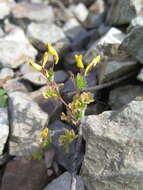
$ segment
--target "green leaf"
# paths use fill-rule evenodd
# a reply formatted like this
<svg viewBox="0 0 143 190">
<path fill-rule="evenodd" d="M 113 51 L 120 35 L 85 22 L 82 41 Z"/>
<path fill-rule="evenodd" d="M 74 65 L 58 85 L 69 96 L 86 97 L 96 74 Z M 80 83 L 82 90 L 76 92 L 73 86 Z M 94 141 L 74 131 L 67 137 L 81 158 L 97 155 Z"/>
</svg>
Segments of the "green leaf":
<svg viewBox="0 0 143 190">
<path fill-rule="evenodd" d="M 51 70 L 47 70 L 47 74 L 46 75 L 48 80 L 52 82 L 53 80 L 54 82 L 54 72 Z"/>
<path fill-rule="evenodd" d="M 35 160 L 42 160 L 44 155 L 43 151 L 41 150 L 38 151 L 32 154 L 32 158 Z"/>
<path fill-rule="evenodd" d="M 81 90 L 87 87 L 87 83 L 85 77 L 84 79 L 84 75 L 83 77 L 82 75 L 78 73 L 76 77 L 76 84 L 77 88 Z"/>
<path fill-rule="evenodd" d="M 7 93 L 4 89 L 0 89 L 0 96 L 5 95 Z"/>
<path fill-rule="evenodd" d="M 8 96 L 6 95 L 2 95 L 4 96 L 0 96 L 0 107 L 6 107 L 8 104 Z"/>
</svg>

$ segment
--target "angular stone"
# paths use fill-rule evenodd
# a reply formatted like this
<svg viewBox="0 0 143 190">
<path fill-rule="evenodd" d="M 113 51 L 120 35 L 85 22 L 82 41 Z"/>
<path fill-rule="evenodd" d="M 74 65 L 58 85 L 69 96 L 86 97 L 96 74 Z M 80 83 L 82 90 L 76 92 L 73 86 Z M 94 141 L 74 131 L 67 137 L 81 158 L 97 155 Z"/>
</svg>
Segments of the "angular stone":
<svg viewBox="0 0 143 190">
<path fill-rule="evenodd" d="M 14 73 L 12 69 L 8 68 L 4 68 L 0 70 L 0 79 L 6 79 L 7 77 L 12 78 L 14 75 Z"/>
<path fill-rule="evenodd" d="M 37 22 L 45 21 L 45 20 L 49 22 L 47 23 L 53 23 L 54 21 L 54 13 L 52 7 L 44 4 L 42 3 L 35 3 L 21 2 L 23 3 L 18 3 L 13 7 L 11 11 L 12 11 L 13 17 L 16 19 L 28 19 L 32 21 L 39 21 Z"/>
<path fill-rule="evenodd" d="M 5 147 L 5 145 L 7 141 L 9 133 L 9 123 L 8 116 L 8 112 L 7 108 L 0 108 L 0 143 L 1 141 L 0 146 L 0 156 L 2 155 Z"/>
<path fill-rule="evenodd" d="M 46 167 L 44 161 L 45 160 L 39 160 L 41 161 L 27 159 L 23 157 L 16 157 L 15 160 L 8 162 L 8 164 L 6 166 L 2 181 L 1 190 L 12 190 L 10 189 L 16 190 L 20 190 L 18 189 L 25 190 L 39 190 L 43 189 L 46 184 L 47 184 L 49 180 L 47 175 L 46 172 Z"/>
<path fill-rule="evenodd" d="M 86 32 L 85 31 L 85 30 L 78 21 L 74 18 L 73 18 L 69 20 L 68 20 L 63 27 L 63 30 L 68 38 L 72 40 L 79 34 Z"/>
<path fill-rule="evenodd" d="M 54 78 L 55 82 L 59 83 L 63 83 L 64 82 L 68 79 L 69 75 L 63 70 L 57 70 L 59 71 L 55 71 L 55 73 Z"/>
<path fill-rule="evenodd" d="M 127 36 L 122 43 L 120 48 L 125 50 L 126 51 L 131 55 L 136 58 L 139 62 L 143 64 L 143 26 L 140 26 L 133 28 Z"/>
<path fill-rule="evenodd" d="M 105 4 L 104 0 L 97 0 L 90 6 L 89 10 L 93 13 L 97 15 L 98 14 L 100 14 L 104 12 L 105 10 Z"/>
<path fill-rule="evenodd" d="M 9 149 L 10 155 L 16 155 L 20 156 L 29 155 L 31 154 L 38 149 L 39 146 L 37 140 L 36 142 L 36 138 L 44 127 L 47 127 L 48 121 L 48 115 L 40 109 L 40 108 L 37 103 L 32 100 L 29 96 L 21 92 L 13 92 L 9 94 L 9 99 L 10 97 L 9 104 L 10 115 L 11 121 L 10 119 L 11 132 L 9 140 Z"/>
<path fill-rule="evenodd" d="M 5 37 L 4 38 L 0 38 L 0 65 L 3 67 L 15 68 L 14 69 L 18 67 L 25 62 L 26 62 L 30 59 L 34 59 L 37 53 L 36 49 L 30 44 L 24 33 L 21 29 L 16 27 Z"/>
<path fill-rule="evenodd" d="M 69 190 L 71 186 L 71 182 L 72 178 L 71 179 L 71 174 L 67 172 L 64 173 L 56 179 L 51 182 L 46 188 L 43 189 L 46 190 L 62 190 L 60 189 L 65 190 Z M 81 177 L 77 176 L 77 183 L 76 190 L 84 190 L 84 185 L 82 180 Z"/>
<path fill-rule="evenodd" d="M 109 9 L 107 17 L 107 22 L 108 24 L 117 25 L 127 24 L 130 23 L 131 20 L 137 16 L 141 15 L 143 14 L 142 10 L 143 6 L 143 1 L 141 0 L 118 0 L 114 1 L 110 1 L 109 5 Z"/>
<path fill-rule="evenodd" d="M 89 116 L 84 118 L 81 125 L 84 138 L 86 142 L 86 151 L 82 168 L 82 174 L 83 178 L 88 190 L 92 190 L 113 189 L 119 190 L 124 189 L 125 185 L 127 190 L 138 189 L 143 189 L 143 160 L 142 162 L 143 154 L 142 149 L 143 141 L 142 137 L 143 133 L 142 123 L 143 111 L 143 101 L 139 100 L 130 102 L 125 108 L 118 111 L 107 111 L 97 116 Z"/>
<path fill-rule="evenodd" d="M 116 52 L 119 46 L 119 44 L 120 46 L 123 40 L 124 40 L 125 36 L 121 31 L 115 28 L 111 28 L 103 37 L 91 45 L 91 46 L 86 53 L 84 57 L 84 61 L 85 59 L 86 63 L 89 63 L 95 56 L 100 55 L 103 57 L 103 55 L 109 56 L 110 55 L 115 53 L 113 52 Z"/>
<path fill-rule="evenodd" d="M 53 24 L 51 25 L 45 23 L 35 24 L 37 23 L 32 23 L 28 26 L 27 33 L 28 37 L 34 42 L 35 41 L 39 41 L 45 44 L 50 43 L 55 43 L 59 41 L 65 40 L 66 38 L 66 37 L 62 29 L 57 26 Z"/>
<path fill-rule="evenodd" d="M 143 69 L 141 69 L 141 70 L 137 76 L 137 79 L 142 82 L 143 82 Z"/>
<path fill-rule="evenodd" d="M 109 104 L 112 110 L 113 109 L 119 109 L 126 105 L 134 99 L 139 96 L 143 96 L 143 88 L 141 86 L 133 85 L 126 85 L 128 86 L 124 86 L 116 88 L 110 92 L 109 99 Z"/>
<path fill-rule="evenodd" d="M 10 9 L 7 3 L 5 2 L 0 2 L 0 20 L 4 19 L 4 17 L 6 17 L 9 13 L 10 15 Z"/>
<path fill-rule="evenodd" d="M 32 83 L 36 85 L 45 85 L 47 82 L 46 78 L 42 75 L 44 74 L 40 74 L 42 73 L 35 71 L 31 71 L 33 72 L 29 72 L 25 74 L 24 74 L 22 78 L 31 82 Z"/>
</svg>

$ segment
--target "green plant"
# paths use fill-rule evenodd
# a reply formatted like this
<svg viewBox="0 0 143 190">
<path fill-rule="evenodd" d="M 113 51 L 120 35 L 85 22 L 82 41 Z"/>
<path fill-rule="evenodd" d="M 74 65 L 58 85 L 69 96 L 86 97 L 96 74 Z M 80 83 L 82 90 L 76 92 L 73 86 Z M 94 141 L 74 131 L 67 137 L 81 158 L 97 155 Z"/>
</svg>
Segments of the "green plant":
<svg viewBox="0 0 143 190">
<path fill-rule="evenodd" d="M 4 89 L 0 89 L 0 107 L 6 107 L 8 104 L 8 98 L 7 93 Z"/>
</svg>

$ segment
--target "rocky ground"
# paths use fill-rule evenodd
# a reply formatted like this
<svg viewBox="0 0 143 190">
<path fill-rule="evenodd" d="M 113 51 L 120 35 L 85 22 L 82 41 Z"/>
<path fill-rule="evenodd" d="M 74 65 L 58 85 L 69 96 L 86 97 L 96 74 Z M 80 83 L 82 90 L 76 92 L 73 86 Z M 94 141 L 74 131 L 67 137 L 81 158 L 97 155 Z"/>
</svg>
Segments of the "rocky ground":
<svg viewBox="0 0 143 190">
<path fill-rule="evenodd" d="M 69 75 L 69 71 L 76 72 L 74 54 L 83 54 L 85 66 L 96 56 L 100 55 L 102 59 L 94 71 L 90 73 L 87 77 L 89 87 L 94 87 L 95 102 L 88 106 L 86 113 L 86 117 L 82 120 L 80 128 L 83 136 L 83 146 L 78 158 L 77 163 L 79 170 L 77 178 L 77 185 L 76 190 L 143 190 L 143 124 L 142 120 L 143 114 L 143 14 L 143 0 L 137 0 L 62 0 L 64 1 L 56 0 L 0 0 L 0 88 L 5 89 L 8 95 L 8 104 L 4 103 L 6 95 L 0 91 L 0 190 L 70 190 L 72 165 L 75 149 L 74 143 L 70 148 L 70 152 L 65 153 L 59 144 L 58 139 L 67 129 L 71 129 L 70 125 L 60 120 L 60 115 L 64 108 L 62 104 L 54 100 L 45 100 L 42 95 L 42 91 L 46 88 L 46 82 L 42 75 L 32 69 L 27 63 L 31 59 L 40 60 L 41 56 L 45 50 L 45 45 L 49 42 L 53 44 L 60 56 L 60 63 L 56 66 L 55 73 L 55 82 L 64 84 L 63 92 L 65 99 L 70 100 L 66 93 L 74 90 Z M 38 149 L 36 138 L 44 127 L 48 127 L 52 136 L 52 147 L 47 150 L 45 154 L 45 159 L 39 160 L 30 159 L 33 152 Z"/>
</svg>

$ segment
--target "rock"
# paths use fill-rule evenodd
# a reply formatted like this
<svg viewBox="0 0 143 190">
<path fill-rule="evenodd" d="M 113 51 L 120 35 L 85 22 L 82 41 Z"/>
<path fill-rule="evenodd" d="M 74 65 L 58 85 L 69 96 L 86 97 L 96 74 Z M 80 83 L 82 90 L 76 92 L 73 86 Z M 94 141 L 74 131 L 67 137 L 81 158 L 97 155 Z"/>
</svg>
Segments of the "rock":
<svg viewBox="0 0 143 190">
<path fill-rule="evenodd" d="M 114 89 L 110 92 L 109 99 L 109 105 L 110 105 L 112 109 L 119 109 L 126 105 L 134 99 L 139 96 L 142 96 L 143 94 L 143 90 L 141 86 L 133 85 L 125 85 L 127 86 L 122 86 Z"/>
<path fill-rule="evenodd" d="M 138 16 L 133 19 L 132 20 L 130 26 L 129 25 L 128 31 L 132 31 L 130 30 L 132 29 L 139 26 L 143 26 L 143 16 Z"/>
<path fill-rule="evenodd" d="M 62 122 L 59 120 L 55 120 L 50 126 L 49 124 L 49 129 L 52 139 L 52 143 L 56 150 L 56 154 L 55 158 L 58 163 L 59 164 L 68 171 L 71 172 L 72 172 L 73 168 L 73 162 L 75 151 L 75 146 L 76 140 L 71 143 L 69 148 L 69 152 L 65 152 L 64 147 L 59 145 L 59 138 L 61 135 L 65 135 L 65 131 L 67 130 L 71 130 L 72 129 L 70 125 L 67 124 Z M 77 167 L 79 167 L 81 163 L 83 158 L 83 154 L 81 153 L 79 153 L 79 155 L 76 161 L 77 163 Z"/>
<path fill-rule="evenodd" d="M 22 78 L 29 81 L 34 84 L 37 85 L 45 85 L 47 82 L 46 78 L 44 77 L 42 73 L 35 71 L 34 71 L 24 74 Z"/>
<path fill-rule="evenodd" d="M 11 9 L 14 19 L 27 19 L 31 21 L 35 21 L 39 22 L 47 20 L 46 21 L 49 23 L 53 23 L 55 18 L 54 17 L 54 13 L 52 7 L 44 4 L 42 3 L 33 3 L 24 2 L 20 3 L 17 3 L 12 9 L 12 11 Z"/>
<path fill-rule="evenodd" d="M 74 18 L 73 18 L 69 20 L 68 20 L 63 27 L 63 30 L 68 38 L 72 40 L 78 35 L 84 33 L 85 31 L 85 30 L 78 21 Z"/>
<path fill-rule="evenodd" d="M 102 58 L 104 54 L 105 55 L 109 56 L 110 54 L 114 54 L 114 52 L 116 52 L 119 46 L 123 41 L 125 37 L 125 35 L 119 30 L 115 28 L 111 28 L 103 37 L 91 45 L 84 57 L 85 62 L 88 63 L 96 56 L 99 55 L 101 55 Z"/>
<path fill-rule="evenodd" d="M 59 119 L 61 115 L 61 113 L 63 109 L 63 107 L 62 103 L 54 99 L 48 99 L 48 100 L 43 97 L 43 92 L 47 89 L 46 85 L 45 87 L 40 88 L 40 90 L 35 91 L 31 93 L 30 94 L 31 98 L 38 103 L 41 109 L 48 114 L 50 122 L 51 121 L 52 121 L 56 119 Z"/>
<path fill-rule="evenodd" d="M 64 173 L 56 179 L 51 182 L 46 188 L 43 189 L 46 190 L 59 190 L 63 189 L 61 190 L 66 190 L 70 189 L 71 185 L 71 179 L 72 181 L 71 174 L 67 172 Z M 76 190 L 84 190 L 84 185 L 82 180 L 81 177 L 78 176 L 77 179 L 77 183 Z"/>
<path fill-rule="evenodd" d="M 140 1 L 136 0 L 118 0 L 114 1 L 110 1 L 109 6 L 109 10 L 107 16 L 107 22 L 108 24 L 117 25 L 121 25 L 130 23 L 133 18 L 135 18 L 135 17 L 143 14 L 142 10 L 143 6 L 143 1 L 141 0 Z"/>
<path fill-rule="evenodd" d="M 4 30 L 3 32 L 2 28 L 0 28 L 0 38 L 4 36 Z"/>
<path fill-rule="evenodd" d="M 4 154 L 0 155 L 0 166 L 2 166 L 7 162 L 9 161 L 9 157 L 8 153 L 2 153 Z M 1 175 L 0 177 L 0 184 L 1 182 Z M 2 172 L 2 171 L 1 170 L 1 172 Z"/>
<path fill-rule="evenodd" d="M 30 67 L 30 64 L 25 63 L 21 65 L 20 70 L 20 71 L 23 75 L 28 73 L 34 71 L 32 67 L 31 65 Z"/>
<path fill-rule="evenodd" d="M 15 190 L 19 190 L 19 188 L 22 190 L 39 190 L 43 189 L 46 184 L 47 184 L 49 180 L 46 173 L 46 169 L 45 165 L 44 160 L 39 160 L 41 161 L 27 159 L 23 157 L 16 157 L 16 159 L 12 161 L 9 162 L 6 166 L 5 171 L 3 176 L 1 190 L 8 190 L 12 189 Z"/>
<path fill-rule="evenodd" d="M 142 159 L 143 155 L 142 150 L 142 145 L 143 141 L 142 137 L 143 133 L 142 123 L 143 111 L 142 113 L 143 105 L 143 101 L 131 101 L 125 108 L 118 111 L 107 111 L 97 116 L 89 116 L 84 118 L 81 125 L 84 138 L 86 142 L 86 151 L 82 168 L 82 173 L 83 179 L 86 185 L 88 190 L 92 190 L 113 189 L 120 190 L 125 188 L 129 190 L 136 189 L 142 189 L 143 185 L 143 164 Z"/>
<path fill-rule="evenodd" d="M 70 9 L 74 15 L 77 19 L 78 20 L 81 22 L 84 22 L 86 19 L 88 15 L 88 10 L 84 4 L 82 3 L 80 3 L 76 5 L 72 5 L 71 4 Z"/>
<path fill-rule="evenodd" d="M 28 91 L 28 90 L 24 84 L 17 79 L 15 78 L 16 79 L 11 79 L 6 81 L 3 85 L 3 87 L 8 93 L 16 91 L 21 91 L 27 93 Z"/>
<path fill-rule="evenodd" d="M 0 70 L 0 79 L 5 79 L 9 77 L 12 78 L 14 75 L 14 73 L 12 69 L 8 68 L 4 68 Z"/>
<path fill-rule="evenodd" d="M 55 71 L 54 79 L 56 83 L 62 83 L 66 81 L 68 79 L 69 75 L 63 70 L 57 70 L 59 71 Z"/>
<path fill-rule="evenodd" d="M 38 142 L 36 142 L 36 138 L 44 127 L 47 127 L 48 121 L 48 115 L 40 109 L 36 102 L 33 101 L 29 96 L 24 93 L 20 92 L 11 92 L 13 93 L 9 93 L 9 105 L 10 115 L 11 121 L 10 119 L 11 132 L 9 140 L 9 149 L 10 155 L 15 155 L 20 156 L 29 155 L 31 154 L 38 149 L 39 145 L 38 146 Z"/>
<path fill-rule="evenodd" d="M 137 79 L 142 82 L 143 82 L 143 69 L 141 69 L 141 70 L 137 76 Z"/>
<path fill-rule="evenodd" d="M 87 0 L 89 1 L 85 0 L 63 0 L 64 5 L 68 6 L 70 4 L 75 4 L 82 3 L 86 5 L 87 7 L 91 6 L 94 2 L 94 0 Z"/>
<path fill-rule="evenodd" d="M 142 41 L 143 37 L 143 26 L 139 26 L 134 28 L 133 28 L 127 36 L 122 43 L 120 48 L 125 50 L 126 51 L 131 55 L 137 59 L 137 60 L 143 64 L 143 45 Z"/>
<path fill-rule="evenodd" d="M 5 146 L 6 143 L 8 138 L 9 132 L 9 127 L 8 112 L 7 107 L 5 108 L 0 108 L 0 143 L 1 141 L 0 146 L 0 156 L 2 156 Z M 1 157 L 0 159 L 1 161 Z"/>
<path fill-rule="evenodd" d="M 25 62 L 26 62 L 30 59 L 34 59 L 37 53 L 37 52 L 29 42 L 24 33 L 21 29 L 16 27 L 5 37 L 4 38 L 0 38 L 0 65 L 3 67 L 7 67 L 12 68 L 14 69 L 18 67 Z"/>
<path fill-rule="evenodd" d="M 50 43 L 55 43 L 59 41 L 65 40 L 66 38 L 66 37 L 62 29 L 57 26 L 53 24 L 51 25 L 44 23 L 36 24 L 38 23 L 31 23 L 28 27 L 27 33 L 28 37 L 33 41 L 31 42 L 37 41 L 41 42 L 45 44 Z"/>
<path fill-rule="evenodd" d="M 6 16 L 10 14 L 10 9 L 7 3 L 5 2 L 0 2 L 0 20 L 4 19 Z"/>
<path fill-rule="evenodd" d="M 89 10 L 93 13 L 97 15 L 98 14 L 102 14 L 105 10 L 105 5 L 104 0 L 97 0 L 90 6 Z"/>
<path fill-rule="evenodd" d="M 125 74 L 134 70 L 137 66 L 137 61 L 135 60 L 124 52 L 118 52 L 108 60 L 106 60 L 100 63 L 98 69 L 97 74 L 99 82 L 100 83 L 102 83 L 110 81 L 114 79 L 116 79 Z"/>
</svg>

